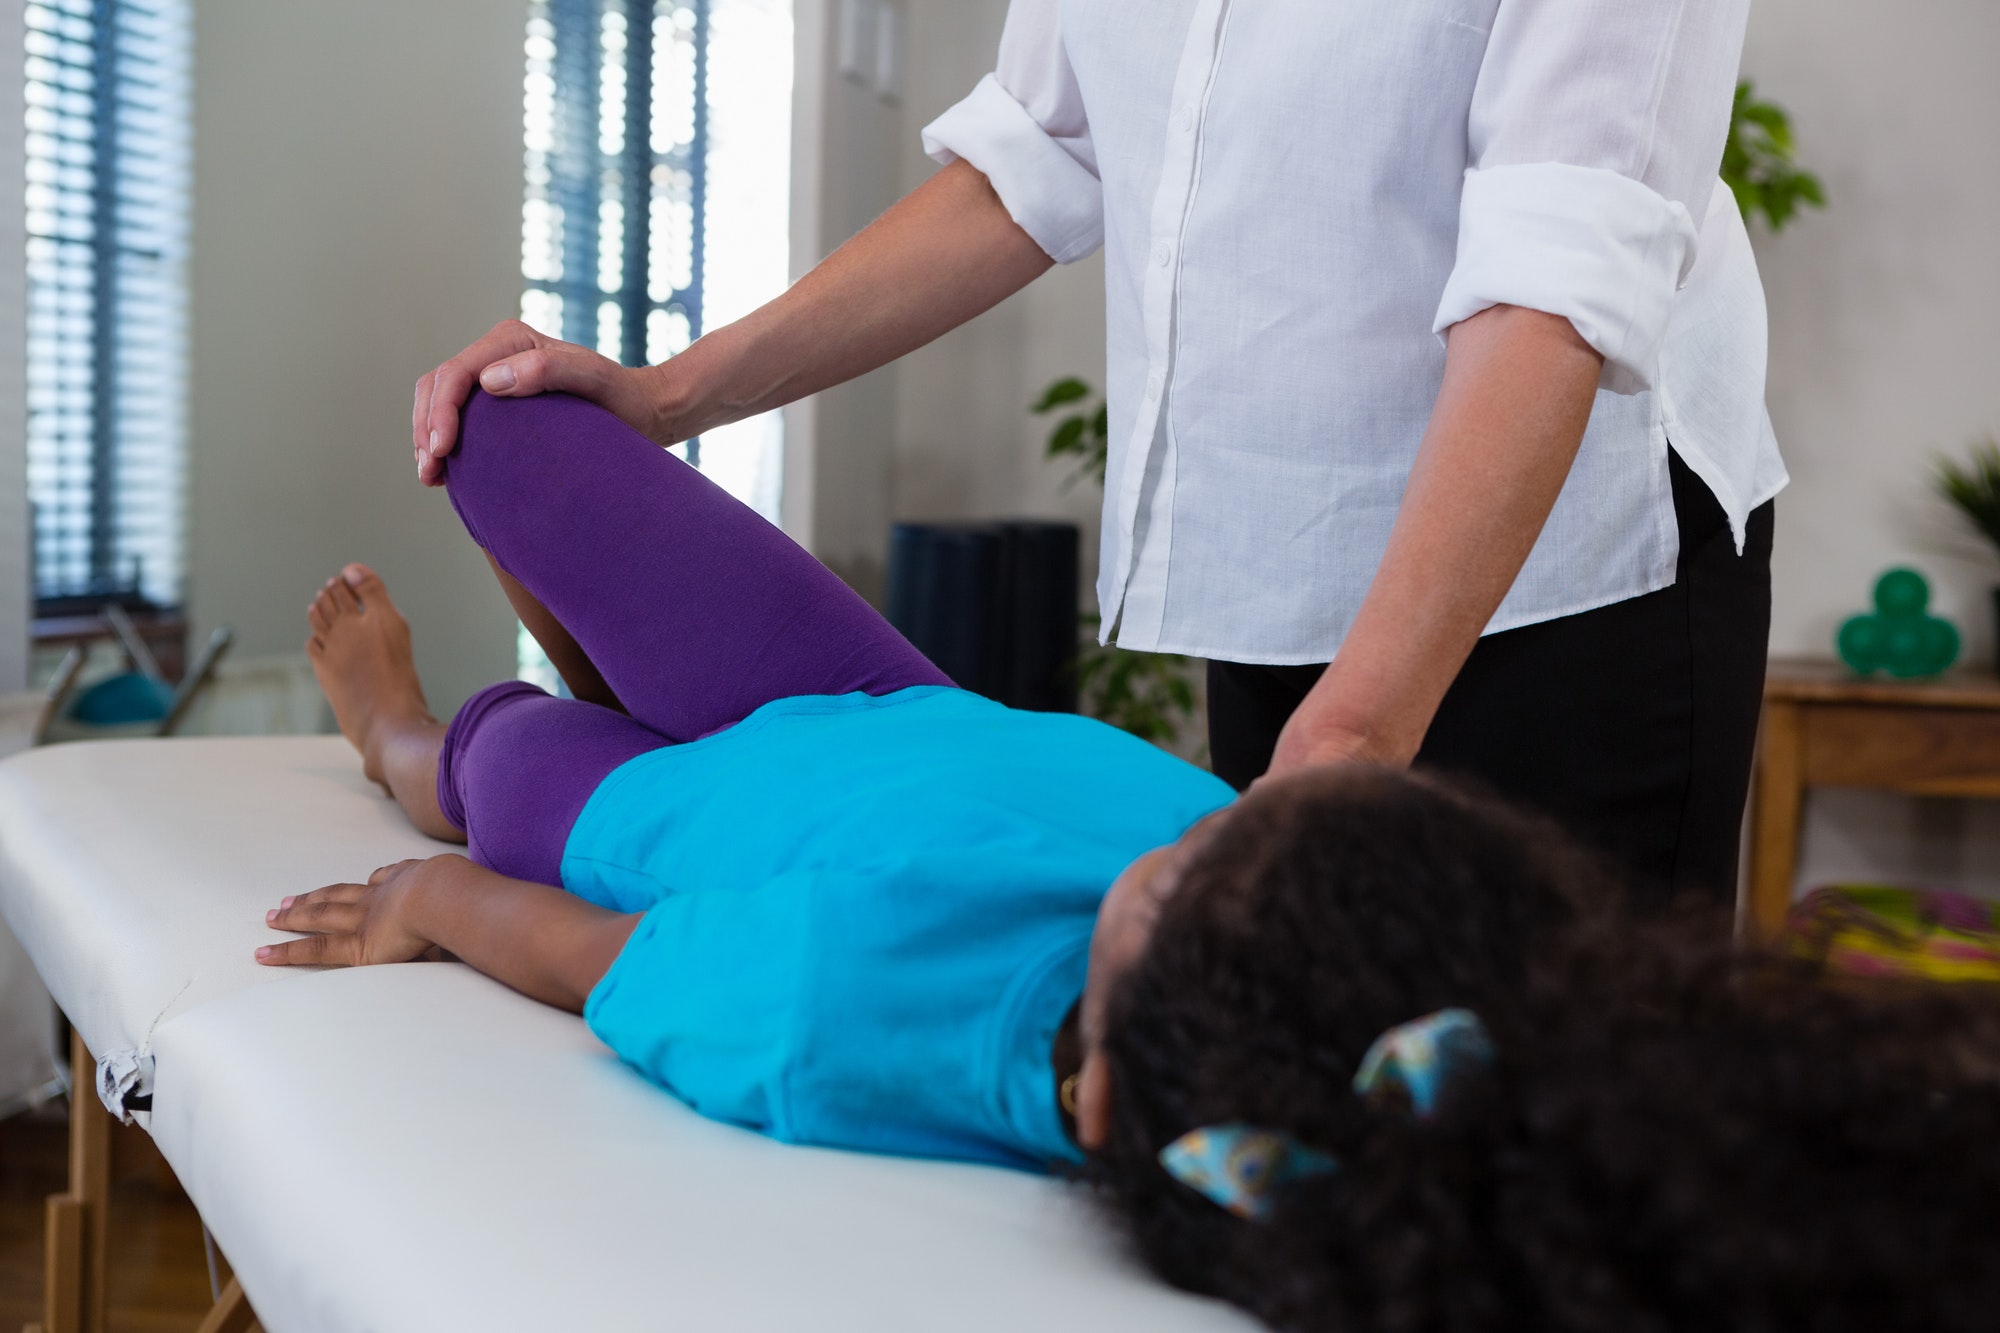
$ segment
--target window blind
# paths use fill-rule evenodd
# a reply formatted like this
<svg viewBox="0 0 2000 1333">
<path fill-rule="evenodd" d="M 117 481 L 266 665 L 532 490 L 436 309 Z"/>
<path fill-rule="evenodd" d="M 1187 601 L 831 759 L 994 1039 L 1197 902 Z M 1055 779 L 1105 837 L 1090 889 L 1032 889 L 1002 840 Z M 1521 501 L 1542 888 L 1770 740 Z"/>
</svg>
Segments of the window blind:
<svg viewBox="0 0 2000 1333">
<path fill-rule="evenodd" d="M 592 346 L 627 365 L 655 364 L 681 352 L 709 326 L 737 319 L 781 292 L 789 278 L 790 152 L 793 35 L 791 0 L 530 0 L 525 46 L 522 319 L 547 334 Z M 783 461 L 782 422 L 774 412 L 717 429 L 685 445 L 684 454 L 723 487 L 776 522 Z M 524 628 L 520 641 L 521 676 L 552 690 L 559 686 L 552 668 Z"/>
<path fill-rule="evenodd" d="M 188 145 L 189 12 L 186 0 L 36 0 L 26 6 L 27 332 L 29 492 L 34 512 L 35 591 L 39 601 L 138 595 L 161 605 L 178 602 L 181 591 Z"/>
<path fill-rule="evenodd" d="M 702 331 L 706 196 L 710 0 L 532 0 L 528 25 L 524 118 L 526 189 L 523 219 L 523 320 L 546 334 L 589 345 L 628 366 L 658 363 L 685 349 Z M 688 444 L 689 460 L 699 462 L 699 441 Z"/>
</svg>

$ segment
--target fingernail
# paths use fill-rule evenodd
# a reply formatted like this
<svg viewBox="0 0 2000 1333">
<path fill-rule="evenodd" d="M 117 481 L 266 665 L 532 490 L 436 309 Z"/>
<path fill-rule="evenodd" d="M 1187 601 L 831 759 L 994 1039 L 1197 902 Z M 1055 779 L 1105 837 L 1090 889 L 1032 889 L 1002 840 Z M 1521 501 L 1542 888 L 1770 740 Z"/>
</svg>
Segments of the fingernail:
<svg viewBox="0 0 2000 1333">
<path fill-rule="evenodd" d="M 440 443 L 440 433 L 434 429 L 430 432 L 429 439 L 429 449 L 434 457 L 438 451 Z"/>
<path fill-rule="evenodd" d="M 267 923 L 275 921 L 279 909 L 274 909 L 267 912 L 266 917 Z"/>
<path fill-rule="evenodd" d="M 296 896 L 288 896 L 281 899 L 280 910 L 288 909 L 296 900 Z"/>
<path fill-rule="evenodd" d="M 272 952 L 272 948 L 267 946 L 265 947 L 259 947 L 255 952 L 255 957 L 261 960 L 267 958 Z"/>
<path fill-rule="evenodd" d="M 481 385 L 490 392 L 500 392 L 514 387 L 517 381 L 515 372 L 508 364 L 500 363 L 487 368 L 481 375 Z"/>
</svg>

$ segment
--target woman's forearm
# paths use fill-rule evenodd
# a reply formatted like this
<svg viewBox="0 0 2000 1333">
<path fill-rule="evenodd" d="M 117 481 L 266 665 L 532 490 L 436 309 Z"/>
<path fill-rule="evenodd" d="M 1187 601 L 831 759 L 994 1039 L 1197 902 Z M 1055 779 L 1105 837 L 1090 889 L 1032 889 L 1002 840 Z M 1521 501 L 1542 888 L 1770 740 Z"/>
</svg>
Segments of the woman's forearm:
<svg viewBox="0 0 2000 1333">
<path fill-rule="evenodd" d="M 423 877 L 414 887 L 408 907 L 411 929 L 476 969 L 537 1000 L 573 1012 L 581 1012 L 584 1002 L 615 960 L 641 917 L 613 913 L 553 887 L 507 878 L 456 855 L 425 862 Z"/>
<path fill-rule="evenodd" d="M 507 320 L 418 380 L 412 406 L 412 437 L 419 479 L 428 486 L 444 484 L 444 461 L 457 447 L 463 408 L 476 387 L 506 398 L 567 391 L 597 404 L 664 446 L 772 409 L 879 368 L 992 307 L 1052 267 L 1049 256 L 1015 223 L 984 175 L 961 160 L 939 172 L 772 303 L 701 338 L 683 354 L 655 367 L 627 368 L 587 347 L 550 337 L 517 320 Z"/>
<path fill-rule="evenodd" d="M 1381 564 L 1353 625 L 1332 663 L 1285 730 L 1271 768 L 1274 774 L 1319 762 L 1353 759 L 1400 765 L 1414 759 L 1438 706 L 1526 561 L 1566 480 L 1590 418 L 1603 361 L 1565 318 L 1502 305 L 1452 328 L 1444 383 Z"/>
<path fill-rule="evenodd" d="M 744 318 L 701 339 L 682 355 L 655 369 L 661 426 L 653 435 L 669 442 L 770 410 L 881 367 L 987 310 L 1046 272 L 1054 262 L 1014 221 L 984 175 L 961 160 L 943 169 L 801 279 L 788 292 Z"/>
</svg>

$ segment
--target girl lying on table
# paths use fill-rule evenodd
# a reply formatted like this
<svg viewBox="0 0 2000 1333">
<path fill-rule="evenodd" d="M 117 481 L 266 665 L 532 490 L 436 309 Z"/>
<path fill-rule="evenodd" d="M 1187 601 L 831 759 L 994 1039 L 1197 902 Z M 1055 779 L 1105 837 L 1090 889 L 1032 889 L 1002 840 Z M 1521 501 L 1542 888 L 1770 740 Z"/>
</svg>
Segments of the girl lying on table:
<svg viewBox="0 0 2000 1333">
<path fill-rule="evenodd" d="M 481 691 L 444 727 L 426 711 L 404 622 L 373 572 L 351 565 L 312 604 L 309 650 L 345 735 L 419 829 L 469 848 L 284 900 L 269 922 L 301 936 L 258 951 L 270 965 L 397 963 L 446 953 L 585 1020 L 616 1054 L 700 1112 L 792 1142 L 1082 1172 L 1168 1281 L 1230 1299 L 1286 1329 L 1989 1329 L 2000 1299 L 2000 1007 L 1970 988 L 1823 982 L 1814 964 L 1732 954 L 1725 922 L 1629 919 L 1597 868 L 1539 823 L 1416 776 L 1364 769 L 1309 771 L 1237 800 L 1212 776 L 1090 719 L 1017 712 L 957 689 L 842 584 L 775 529 L 605 412 L 565 397 L 501 401 L 479 397 L 448 470 L 449 497 L 576 700 L 510 681 Z"/>
</svg>

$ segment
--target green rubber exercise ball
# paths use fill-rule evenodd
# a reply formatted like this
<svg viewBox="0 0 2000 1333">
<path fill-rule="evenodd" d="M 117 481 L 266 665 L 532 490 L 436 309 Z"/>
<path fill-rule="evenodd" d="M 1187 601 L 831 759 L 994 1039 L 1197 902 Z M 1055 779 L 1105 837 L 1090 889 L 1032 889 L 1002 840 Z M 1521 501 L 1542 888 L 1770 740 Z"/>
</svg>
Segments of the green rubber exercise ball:
<svg viewBox="0 0 2000 1333">
<path fill-rule="evenodd" d="M 1924 630 L 1923 654 L 1926 668 L 1921 674 L 1929 675 L 1943 672 L 1957 660 L 1962 646 L 1960 634 L 1956 627 L 1948 621 L 1938 617 L 1929 617 L 1923 622 Z"/>
<path fill-rule="evenodd" d="M 1864 676 L 1883 671 L 1899 680 L 1935 676 L 1952 666 L 1962 646 L 1958 630 L 1945 619 L 1928 614 L 1930 587 L 1919 571 L 1897 567 L 1882 574 L 1873 588 L 1874 613 L 1853 616 L 1841 625 L 1835 640 L 1836 651 L 1852 670 Z"/>
<path fill-rule="evenodd" d="M 1874 613 L 1852 616 L 1842 626 L 1838 634 L 1836 645 L 1839 656 L 1853 671 L 1865 675 L 1881 668 L 1884 662 L 1883 639 L 1884 621 Z"/>
<path fill-rule="evenodd" d="M 1895 568 L 1884 573 L 1877 582 L 1874 594 L 1875 605 L 1882 615 L 1894 617 L 1921 617 L 1927 610 L 1930 598 L 1930 590 L 1927 581 L 1919 572 L 1906 568 Z"/>
<path fill-rule="evenodd" d="M 1881 657 L 1882 664 L 1892 675 L 1905 676 L 1923 674 L 1927 658 L 1924 626 L 1921 620 L 1896 619 L 1888 621 L 1882 634 Z"/>
</svg>

